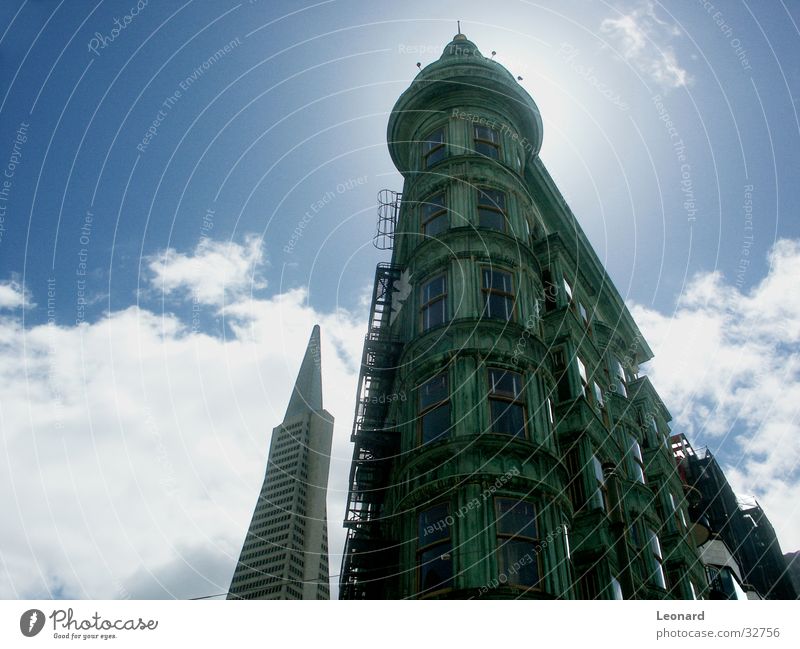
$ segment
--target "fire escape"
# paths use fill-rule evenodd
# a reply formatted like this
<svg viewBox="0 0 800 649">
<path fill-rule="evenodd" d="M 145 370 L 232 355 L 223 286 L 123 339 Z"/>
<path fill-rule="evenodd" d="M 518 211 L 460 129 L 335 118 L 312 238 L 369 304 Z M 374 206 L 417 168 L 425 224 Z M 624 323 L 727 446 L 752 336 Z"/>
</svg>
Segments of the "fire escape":
<svg viewBox="0 0 800 649">
<path fill-rule="evenodd" d="M 347 530 L 340 580 L 340 599 L 374 599 L 385 597 L 384 579 L 391 574 L 398 562 L 398 549 L 387 536 L 383 507 L 386 490 L 389 484 L 392 461 L 399 452 L 399 436 L 392 422 L 387 421 L 388 406 L 391 402 L 396 364 L 403 343 L 390 332 L 393 295 L 401 278 L 401 269 L 393 264 L 381 263 L 376 267 L 374 289 L 369 318 L 369 326 L 363 349 L 352 437 L 354 448 L 349 479 L 349 494 L 344 524 Z M 378 231 L 375 242 L 377 248 L 390 249 L 399 207 L 399 194 L 385 190 L 379 194 Z"/>
</svg>

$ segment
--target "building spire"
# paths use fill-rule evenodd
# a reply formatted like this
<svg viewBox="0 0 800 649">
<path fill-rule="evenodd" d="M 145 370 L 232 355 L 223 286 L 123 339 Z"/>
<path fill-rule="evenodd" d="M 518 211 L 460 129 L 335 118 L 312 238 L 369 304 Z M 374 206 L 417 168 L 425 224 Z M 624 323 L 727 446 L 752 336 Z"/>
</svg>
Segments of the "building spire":
<svg viewBox="0 0 800 649">
<path fill-rule="evenodd" d="M 284 420 L 306 413 L 310 410 L 321 411 L 323 407 L 322 397 L 320 343 L 320 325 L 314 325 L 290 400 L 287 409 Z"/>
</svg>

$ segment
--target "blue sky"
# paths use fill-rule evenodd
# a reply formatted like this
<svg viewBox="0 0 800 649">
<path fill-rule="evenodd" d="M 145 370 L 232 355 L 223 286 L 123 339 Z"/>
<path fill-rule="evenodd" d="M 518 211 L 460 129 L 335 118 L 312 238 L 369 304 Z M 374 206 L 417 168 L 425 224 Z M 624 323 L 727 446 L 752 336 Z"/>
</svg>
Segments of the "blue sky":
<svg viewBox="0 0 800 649">
<path fill-rule="evenodd" d="M 798 9 L 796 3 L 711 2 L 402 2 L 143 2 L 7 1 L 0 6 L 0 347 L 5 368 L 0 417 L 7 454 L 20 469 L 0 487 L 18 505 L 26 475 L 40 475 L 28 516 L 15 507 L 16 535 L 4 531 L 0 596 L 194 596 L 225 587 L 260 482 L 269 430 L 278 422 L 312 322 L 322 321 L 328 407 L 338 419 L 329 516 L 333 547 L 339 542 L 358 349 L 374 265 L 388 256 L 372 247 L 377 190 L 403 188 L 384 144 L 389 111 L 418 69 L 436 59 L 460 22 L 483 53 L 507 65 L 537 102 L 544 120 L 543 159 L 658 355 L 649 370 L 676 418 L 676 427 L 719 452 L 741 489 L 757 494 L 778 528 L 786 551 L 800 546 L 800 531 L 791 519 L 798 489 L 797 443 L 786 439 L 796 426 L 799 391 L 796 277 L 799 232 Z M 123 474 L 104 491 L 105 505 L 115 512 L 129 503 L 143 534 L 135 539 L 124 516 L 96 547 L 102 557 L 125 556 L 136 572 L 113 564 L 91 574 L 73 540 L 91 519 L 70 523 L 54 509 L 52 476 L 64 470 L 64 457 L 29 456 L 22 444 L 32 437 L 38 443 L 64 442 L 75 485 L 67 510 L 88 501 L 80 475 L 109 478 L 103 454 L 127 453 Z M 178 485 L 167 500 L 197 525 L 192 535 L 165 522 L 171 515 L 142 484 L 153 464 Z M 93 463 L 82 468 L 68 453 L 74 443 L 96 453 Z M 226 471 L 240 476 L 234 485 L 221 486 Z M 186 569 L 198 578 L 185 591 Z"/>
</svg>

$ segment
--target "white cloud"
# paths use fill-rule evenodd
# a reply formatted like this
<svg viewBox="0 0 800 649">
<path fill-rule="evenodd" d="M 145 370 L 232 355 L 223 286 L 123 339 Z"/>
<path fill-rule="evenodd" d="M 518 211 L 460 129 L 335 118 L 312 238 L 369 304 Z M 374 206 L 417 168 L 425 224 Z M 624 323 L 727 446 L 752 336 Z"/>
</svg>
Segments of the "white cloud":
<svg viewBox="0 0 800 649">
<path fill-rule="evenodd" d="M 272 427 L 281 421 L 312 325 L 322 326 L 322 365 L 326 408 L 336 416 L 328 507 L 332 574 L 337 574 L 344 534 L 342 523 L 351 450 L 349 440 L 356 376 L 365 322 L 344 311 L 321 313 L 308 306 L 304 289 L 256 300 L 241 297 L 261 254 L 250 244 L 211 244 L 189 257 L 170 252 L 168 270 L 156 278 L 174 289 L 195 290 L 216 314 L 222 292 L 236 300 L 230 305 L 234 336 L 224 340 L 193 331 L 173 315 L 160 315 L 135 306 L 80 326 L 22 326 L 19 315 L 0 316 L 0 440 L 3 449 L 0 488 L 0 598 L 60 596 L 82 598 L 199 596 L 225 592 L 262 482 Z M 226 282 L 212 281 L 213 289 L 201 284 L 210 259 L 224 251 Z"/>
<path fill-rule="evenodd" d="M 5 282 L 0 282 L 0 309 L 6 309 L 11 310 L 21 308 L 29 308 L 35 306 L 31 301 L 28 292 L 20 282 L 13 279 Z"/>
<path fill-rule="evenodd" d="M 681 35 L 681 31 L 678 26 L 658 17 L 653 3 L 647 0 L 630 11 L 602 20 L 600 27 L 601 33 L 607 35 L 623 58 L 664 89 L 676 88 L 689 85 L 692 80 L 687 70 L 681 66 L 670 43 L 672 39 Z"/>
<path fill-rule="evenodd" d="M 646 370 L 674 416 L 673 430 L 685 433 L 694 444 L 707 444 L 713 452 L 724 445 L 729 457 L 739 457 L 726 468 L 727 477 L 738 492 L 756 495 L 779 534 L 784 551 L 800 548 L 800 528 L 797 517 L 800 498 L 800 437 L 797 433 L 800 414 L 800 294 L 795 288 L 800 272 L 800 240 L 779 240 L 769 254 L 770 269 L 764 280 L 745 293 L 725 281 L 719 271 L 694 276 L 670 317 L 634 304 L 632 312 L 656 355 Z"/>
<path fill-rule="evenodd" d="M 171 248 L 156 256 L 149 258 L 148 268 L 153 274 L 152 285 L 167 295 L 184 292 L 201 304 L 220 306 L 243 298 L 254 291 L 266 287 L 266 282 L 258 275 L 265 261 L 261 239 L 250 236 L 242 243 L 215 241 L 205 237 L 191 254 L 180 253 Z"/>
</svg>

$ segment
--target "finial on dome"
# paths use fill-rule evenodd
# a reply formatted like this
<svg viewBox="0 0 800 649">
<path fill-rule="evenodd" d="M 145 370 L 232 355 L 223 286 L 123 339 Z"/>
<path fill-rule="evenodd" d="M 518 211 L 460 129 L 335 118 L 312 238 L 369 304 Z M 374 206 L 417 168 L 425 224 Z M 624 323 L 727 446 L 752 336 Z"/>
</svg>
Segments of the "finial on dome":
<svg viewBox="0 0 800 649">
<path fill-rule="evenodd" d="M 454 38 L 454 42 L 456 40 L 467 40 L 465 35 L 461 32 L 460 24 L 460 20 L 458 20 L 457 23 L 458 29 L 457 34 Z"/>
</svg>

